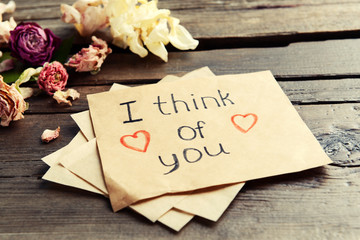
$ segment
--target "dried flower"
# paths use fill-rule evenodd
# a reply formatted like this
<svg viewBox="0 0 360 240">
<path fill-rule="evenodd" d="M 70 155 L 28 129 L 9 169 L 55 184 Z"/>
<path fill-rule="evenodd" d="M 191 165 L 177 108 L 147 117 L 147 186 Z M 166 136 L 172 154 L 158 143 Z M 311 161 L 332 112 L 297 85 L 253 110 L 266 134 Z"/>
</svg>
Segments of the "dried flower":
<svg viewBox="0 0 360 240">
<path fill-rule="evenodd" d="M 154 54 L 158 56 L 167 63 L 168 58 L 168 54 L 165 47 L 169 42 L 175 47 L 181 50 L 195 49 L 199 42 L 193 39 L 190 33 L 181 25 L 179 20 L 170 16 L 170 11 L 166 9 L 157 9 L 157 1 L 137 0 L 110 0 L 106 8 L 110 23 L 111 29 L 111 33 L 113 37 L 113 44 L 123 48 L 129 47 L 131 51 L 137 54 L 141 57 L 145 57 L 148 53 L 147 49 Z M 147 48 L 146 50 L 144 44 Z"/>
<path fill-rule="evenodd" d="M 72 106 L 72 104 L 70 100 L 66 100 L 69 98 L 71 98 L 73 100 L 79 99 L 80 95 L 75 89 L 68 89 L 67 91 L 63 91 L 59 90 L 54 93 L 53 97 L 57 102 L 59 104 L 64 103 L 70 106 Z"/>
<path fill-rule="evenodd" d="M 29 22 L 27 23 L 20 23 L 14 30 L 10 32 L 9 46 L 12 51 L 12 55 L 17 58 L 34 66 L 39 66 L 51 60 L 54 51 L 60 46 L 61 40 L 49 29 L 42 29 L 37 23 Z"/>
<path fill-rule="evenodd" d="M 62 64 L 59 62 L 55 61 L 51 63 L 45 63 L 44 66 L 39 74 L 37 82 L 40 89 L 44 90 L 48 95 L 52 95 L 58 90 L 63 90 L 67 84 L 68 74 L 66 70 Z"/>
<path fill-rule="evenodd" d="M 23 97 L 17 89 L 16 88 L 14 83 L 10 86 L 3 81 L 3 77 L 1 75 L 0 77 L 0 113 L 1 121 L 0 125 L 3 126 L 8 126 L 11 121 L 14 121 L 19 120 L 24 118 L 23 114 L 27 107 Z"/>
<path fill-rule="evenodd" d="M 43 142 L 47 143 L 59 137 L 60 133 L 60 128 L 58 125 L 58 128 L 54 130 L 50 130 L 48 129 L 44 130 L 44 131 L 41 136 L 42 143 Z"/>
<path fill-rule="evenodd" d="M 112 52 L 111 48 L 108 48 L 108 46 L 106 42 L 101 39 L 97 38 L 94 35 L 92 38 L 93 43 L 88 47 L 90 48 L 82 48 L 81 51 L 76 54 L 69 59 L 69 60 L 65 65 L 67 66 L 76 68 L 76 71 L 81 72 L 86 72 L 90 71 L 93 72 L 97 72 L 101 69 L 100 68 L 108 54 Z"/>
<path fill-rule="evenodd" d="M 8 4 L 0 3 L 0 43 L 8 43 L 10 36 L 10 31 L 14 29 L 16 27 L 16 23 L 12 17 L 7 21 L 2 21 L 2 14 L 7 13 L 13 13 L 15 10 L 16 6 L 14 1 L 9 1 Z"/>
<path fill-rule="evenodd" d="M 65 4 L 61 4 L 62 20 L 66 23 L 73 23 L 81 36 L 88 36 L 94 33 L 96 30 L 104 28 L 108 26 L 108 17 L 106 16 L 104 7 L 108 2 L 105 0 L 77 0 L 72 6 Z"/>
</svg>

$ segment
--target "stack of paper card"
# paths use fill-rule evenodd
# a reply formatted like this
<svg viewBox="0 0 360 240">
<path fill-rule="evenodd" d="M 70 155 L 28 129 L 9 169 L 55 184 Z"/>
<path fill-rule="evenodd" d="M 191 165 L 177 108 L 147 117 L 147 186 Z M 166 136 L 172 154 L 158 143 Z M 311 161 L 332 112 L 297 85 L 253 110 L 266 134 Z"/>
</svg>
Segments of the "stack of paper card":
<svg viewBox="0 0 360 240">
<path fill-rule="evenodd" d="M 259 178 L 300 171 L 332 163 L 315 138 L 300 117 L 269 71 L 235 75 L 215 76 L 207 67 L 189 73 L 182 77 L 167 76 L 157 84 L 131 88 L 114 84 L 110 91 L 88 96 L 90 110 L 72 115 L 81 130 L 67 146 L 42 159 L 51 167 L 42 179 L 91 191 L 109 197 L 114 211 L 129 207 L 154 222 L 158 221 L 178 231 L 196 215 L 216 222 L 243 186 L 245 181 Z"/>
</svg>

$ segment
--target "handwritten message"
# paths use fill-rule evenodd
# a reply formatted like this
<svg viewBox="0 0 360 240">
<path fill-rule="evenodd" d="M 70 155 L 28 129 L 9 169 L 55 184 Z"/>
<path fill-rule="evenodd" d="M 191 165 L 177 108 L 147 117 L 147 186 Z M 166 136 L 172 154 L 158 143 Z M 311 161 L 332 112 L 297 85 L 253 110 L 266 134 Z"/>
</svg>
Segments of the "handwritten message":
<svg viewBox="0 0 360 240">
<path fill-rule="evenodd" d="M 218 96 L 203 96 L 196 98 L 194 94 L 190 94 L 191 98 L 190 102 L 178 98 L 172 93 L 166 98 L 161 96 L 157 96 L 156 101 L 152 104 L 156 105 L 156 110 L 162 115 L 181 114 L 182 110 L 188 112 L 215 107 L 223 107 L 236 104 L 230 98 L 230 93 L 224 93 L 219 89 L 217 89 Z M 150 133 L 145 130 L 139 130 L 130 135 L 125 135 L 120 138 L 120 143 L 125 147 L 132 150 L 145 153 L 150 143 Z M 201 160 L 204 154 L 210 157 L 216 157 L 222 154 L 231 154 L 225 150 L 221 142 L 218 145 L 219 150 L 211 152 L 206 145 L 201 149 L 193 147 L 184 148 L 180 154 L 185 162 L 190 163 L 195 163 Z M 185 125 L 177 128 L 177 136 L 184 141 L 191 141 L 198 137 L 199 138 L 205 138 L 202 130 L 205 126 L 206 122 L 199 120 L 194 127 Z M 249 113 L 244 115 L 238 114 L 229 117 L 236 129 L 243 133 L 247 133 L 257 122 L 257 114 Z M 120 103 L 120 106 L 125 106 L 122 110 L 127 112 L 127 119 L 123 121 L 123 124 L 129 124 L 142 121 L 144 120 L 138 116 L 135 119 L 131 109 L 136 108 L 136 100 Z M 166 162 L 161 155 L 158 156 L 160 163 L 164 166 L 171 168 L 171 170 L 163 174 L 167 174 L 171 173 L 179 168 L 179 156 L 175 153 L 171 153 L 172 160 Z M 246 118 L 249 116 L 253 118 L 249 126 L 245 123 L 235 122 L 235 118 L 239 117 Z"/>
</svg>

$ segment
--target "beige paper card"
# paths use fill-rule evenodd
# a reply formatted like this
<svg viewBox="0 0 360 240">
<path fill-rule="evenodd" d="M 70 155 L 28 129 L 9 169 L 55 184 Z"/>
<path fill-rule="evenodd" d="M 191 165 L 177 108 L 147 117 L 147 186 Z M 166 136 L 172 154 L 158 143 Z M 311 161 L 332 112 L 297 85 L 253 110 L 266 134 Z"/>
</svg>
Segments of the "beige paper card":
<svg viewBox="0 0 360 240">
<path fill-rule="evenodd" d="M 136 201 L 172 192 L 180 192 L 219 185 L 240 182 L 253 179 L 298 171 L 327 164 L 331 162 L 278 85 L 269 71 L 250 74 L 225 76 L 184 81 L 139 87 L 112 92 L 89 95 L 88 98 L 92 120 L 97 138 L 106 183 L 114 212 Z"/>
</svg>

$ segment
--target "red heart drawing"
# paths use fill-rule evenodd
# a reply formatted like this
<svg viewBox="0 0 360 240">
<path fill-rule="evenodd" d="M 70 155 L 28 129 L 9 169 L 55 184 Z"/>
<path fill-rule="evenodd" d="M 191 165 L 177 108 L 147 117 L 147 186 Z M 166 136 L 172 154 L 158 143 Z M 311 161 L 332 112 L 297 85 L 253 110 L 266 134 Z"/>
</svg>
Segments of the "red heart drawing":
<svg viewBox="0 0 360 240">
<path fill-rule="evenodd" d="M 251 129 L 252 129 L 257 122 L 258 118 L 256 114 L 252 113 L 248 113 L 244 115 L 240 114 L 233 115 L 231 118 L 231 120 L 234 126 L 240 131 L 244 133 L 246 133 Z M 253 121 L 250 126 L 244 128 L 240 126 L 240 125 L 235 122 L 235 118 L 237 117 L 242 117 L 244 119 L 248 117 L 253 117 Z"/>
<path fill-rule="evenodd" d="M 150 133 L 144 130 L 140 130 L 131 135 L 125 135 L 120 138 L 120 143 L 127 148 L 129 148 L 129 149 L 141 152 L 146 152 L 149 144 L 150 142 Z M 140 136 L 139 135 L 143 137 L 143 139 L 138 139 L 141 141 L 133 141 L 131 140 L 136 139 Z"/>
</svg>

